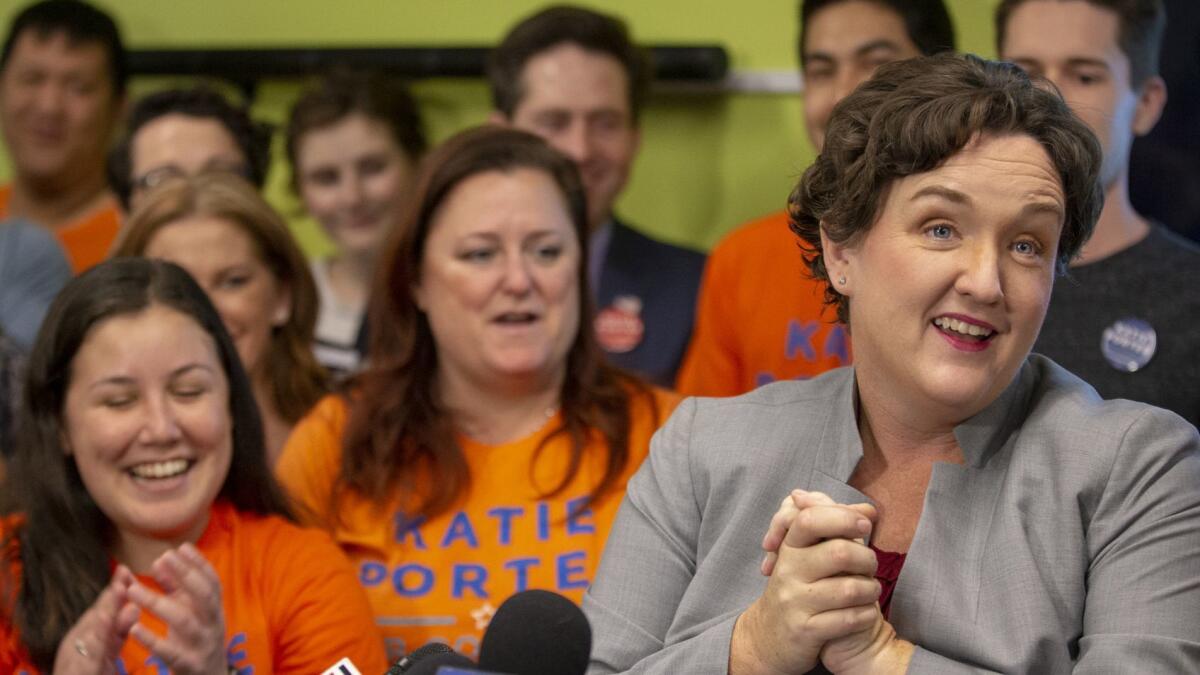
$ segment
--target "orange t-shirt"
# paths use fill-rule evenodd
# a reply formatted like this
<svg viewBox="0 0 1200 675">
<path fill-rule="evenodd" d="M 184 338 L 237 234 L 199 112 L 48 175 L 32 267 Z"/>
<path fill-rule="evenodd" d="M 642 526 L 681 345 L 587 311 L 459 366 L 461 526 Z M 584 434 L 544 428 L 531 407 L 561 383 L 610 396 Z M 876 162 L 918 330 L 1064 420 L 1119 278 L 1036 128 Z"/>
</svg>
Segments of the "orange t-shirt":
<svg viewBox="0 0 1200 675">
<path fill-rule="evenodd" d="M 823 304 L 824 285 L 811 278 L 803 261 L 796 236 L 789 230 L 787 212 L 780 212 L 741 226 L 723 239 L 710 253 L 699 293 L 693 337 L 677 379 L 677 390 L 684 395 L 735 396 L 775 380 L 809 378 L 851 362 L 850 338 L 843 324 L 834 323 L 836 312 Z"/>
<path fill-rule="evenodd" d="M 74 222 L 65 224 L 56 228 L 50 228 L 62 246 L 70 262 L 73 271 L 76 275 L 105 260 L 120 230 L 120 216 L 115 199 L 109 197 L 102 206 L 92 210 Z M 9 202 L 11 194 L 11 185 L 0 186 L 0 221 L 9 217 Z"/>
<path fill-rule="evenodd" d="M 212 507 L 209 524 L 196 545 L 221 578 L 229 666 L 240 675 L 308 675 L 321 672 L 346 656 L 364 673 L 382 673 L 387 667 L 381 638 L 371 620 L 370 609 L 344 555 L 322 531 L 299 527 L 279 517 L 239 512 L 223 501 Z M 15 629 L 7 618 L 0 618 L 0 673 L 39 673 L 29 662 Z M 121 651 L 117 672 L 132 675 L 160 675 L 167 672 L 166 666 L 131 637 Z M 148 612 L 142 612 L 141 623 L 161 636 L 166 634 L 165 624 Z M 140 582 L 157 589 L 157 584 L 150 577 L 139 577 Z"/>
<path fill-rule="evenodd" d="M 655 390 L 656 416 L 646 396 L 633 395 L 631 407 L 630 460 L 615 490 L 590 507 L 571 516 L 603 472 L 601 442 L 589 448 L 583 466 L 564 491 L 554 497 L 539 496 L 560 480 L 569 452 L 569 440 L 561 435 L 548 443 L 535 466 L 531 460 L 540 441 L 562 421 L 558 414 L 529 437 L 498 446 L 488 446 L 459 437 L 472 477 L 471 490 L 448 512 L 428 521 L 405 512 L 398 499 L 380 506 L 352 493 L 341 503 L 338 524 L 329 512 L 329 494 L 341 466 L 342 440 L 348 409 L 344 398 L 328 396 L 297 425 L 276 467 L 280 479 L 296 498 L 327 526 L 355 564 L 392 658 L 436 639 L 469 656 L 476 656 L 481 636 L 495 610 L 513 593 L 532 588 L 552 590 L 579 602 L 594 573 L 628 479 L 647 455 L 650 437 L 679 402 L 675 395 Z"/>
</svg>

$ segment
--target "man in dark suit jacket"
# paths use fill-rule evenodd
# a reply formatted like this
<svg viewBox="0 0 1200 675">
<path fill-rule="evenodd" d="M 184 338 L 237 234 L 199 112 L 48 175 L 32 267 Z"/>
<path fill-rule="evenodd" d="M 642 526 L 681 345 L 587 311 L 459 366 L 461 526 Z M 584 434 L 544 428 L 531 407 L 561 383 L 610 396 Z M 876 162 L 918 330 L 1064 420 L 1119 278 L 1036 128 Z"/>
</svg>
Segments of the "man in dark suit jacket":
<svg viewBox="0 0 1200 675">
<path fill-rule="evenodd" d="M 589 278 L 599 310 L 594 323 L 598 340 L 613 362 L 666 387 L 672 384 L 691 333 L 696 295 L 704 262 L 703 254 L 649 238 L 613 216 L 613 204 L 624 187 L 640 143 L 638 119 L 650 70 L 642 52 L 633 45 L 621 20 L 577 7 L 557 6 L 539 12 L 517 24 L 490 55 L 488 69 L 494 108 L 491 121 L 535 133 L 576 162 L 587 194 L 591 236 L 588 259 Z"/>
</svg>

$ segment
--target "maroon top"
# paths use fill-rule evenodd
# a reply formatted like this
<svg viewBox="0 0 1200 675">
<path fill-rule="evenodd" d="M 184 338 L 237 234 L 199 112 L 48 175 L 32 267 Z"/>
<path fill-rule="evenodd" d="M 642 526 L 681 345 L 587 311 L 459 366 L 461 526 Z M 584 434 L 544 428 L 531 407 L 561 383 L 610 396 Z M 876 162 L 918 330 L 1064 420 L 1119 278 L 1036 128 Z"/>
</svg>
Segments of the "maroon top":
<svg viewBox="0 0 1200 675">
<path fill-rule="evenodd" d="M 895 585 L 905 561 L 907 554 L 881 550 L 872 545 L 868 547 L 875 553 L 878 564 L 875 576 L 882 586 L 879 601 L 881 611 L 885 619 L 889 617 L 890 605 Z"/>
</svg>

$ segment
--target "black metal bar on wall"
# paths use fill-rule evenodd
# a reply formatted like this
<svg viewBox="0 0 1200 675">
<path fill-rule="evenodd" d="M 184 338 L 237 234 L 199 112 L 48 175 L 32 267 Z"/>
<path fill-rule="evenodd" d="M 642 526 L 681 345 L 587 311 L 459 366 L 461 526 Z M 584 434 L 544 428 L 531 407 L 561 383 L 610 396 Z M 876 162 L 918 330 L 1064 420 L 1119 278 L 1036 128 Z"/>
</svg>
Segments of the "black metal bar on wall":
<svg viewBox="0 0 1200 675">
<path fill-rule="evenodd" d="M 470 78 L 483 76 L 488 47 L 472 46 L 445 47 L 272 48 L 268 49 L 152 49 L 132 50 L 129 54 L 130 69 L 134 75 L 186 75 L 220 77 L 250 86 L 259 79 L 308 76 L 336 66 L 377 69 L 412 78 L 455 77 Z M 689 46 L 649 46 L 656 80 L 706 82 L 720 81 L 728 72 L 728 57 L 724 48 L 717 45 L 693 45 Z"/>
</svg>

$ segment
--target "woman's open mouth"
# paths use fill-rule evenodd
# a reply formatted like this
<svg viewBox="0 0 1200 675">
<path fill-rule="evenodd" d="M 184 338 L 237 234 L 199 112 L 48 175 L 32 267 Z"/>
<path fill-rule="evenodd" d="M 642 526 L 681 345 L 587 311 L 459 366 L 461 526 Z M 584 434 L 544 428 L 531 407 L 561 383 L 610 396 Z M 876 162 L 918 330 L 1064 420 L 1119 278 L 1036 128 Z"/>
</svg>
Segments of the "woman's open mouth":
<svg viewBox="0 0 1200 675">
<path fill-rule="evenodd" d="M 497 316 L 493 320 L 495 323 L 506 326 L 523 326 L 531 324 L 539 318 L 537 314 L 530 312 L 507 312 Z"/>
<path fill-rule="evenodd" d="M 991 328 L 949 317 L 938 317 L 931 322 L 939 331 L 955 348 L 965 351 L 981 351 L 986 349 L 997 332 Z"/>
</svg>

